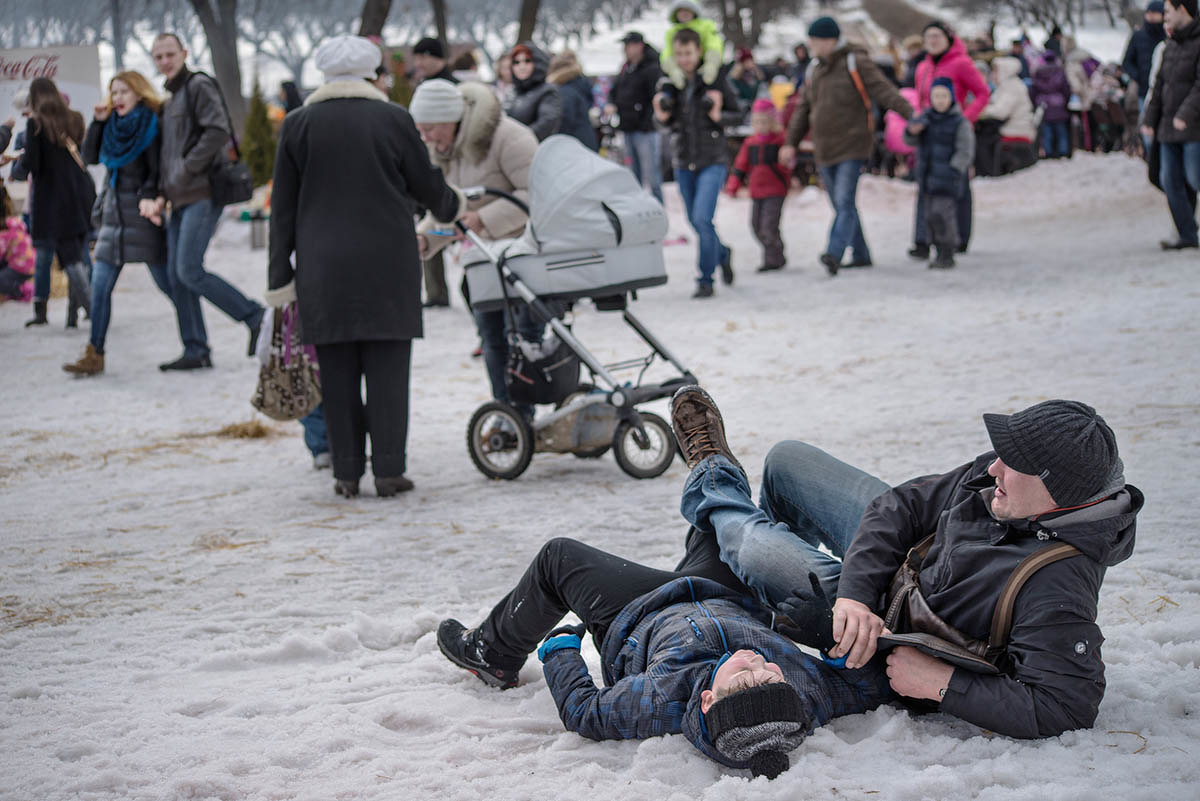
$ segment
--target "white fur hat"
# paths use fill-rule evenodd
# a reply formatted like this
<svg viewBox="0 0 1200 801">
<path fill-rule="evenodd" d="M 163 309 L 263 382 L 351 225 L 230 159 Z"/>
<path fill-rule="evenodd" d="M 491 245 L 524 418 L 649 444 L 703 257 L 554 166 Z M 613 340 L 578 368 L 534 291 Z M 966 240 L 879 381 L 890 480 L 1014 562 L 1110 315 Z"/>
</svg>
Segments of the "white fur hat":
<svg viewBox="0 0 1200 801">
<path fill-rule="evenodd" d="M 327 39 L 318 47 L 313 56 L 315 65 L 325 76 L 326 81 L 374 79 L 382 60 L 382 54 L 378 46 L 365 38 L 351 35 L 342 35 Z"/>
<path fill-rule="evenodd" d="M 444 79 L 433 79 L 422 82 L 416 90 L 410 102 L 409 111 L 414 121 L 418 123 L 431 123 L 460 122 L 463 116 L 465 107 L 463 95 L 456 85 Z"/>
</svg>

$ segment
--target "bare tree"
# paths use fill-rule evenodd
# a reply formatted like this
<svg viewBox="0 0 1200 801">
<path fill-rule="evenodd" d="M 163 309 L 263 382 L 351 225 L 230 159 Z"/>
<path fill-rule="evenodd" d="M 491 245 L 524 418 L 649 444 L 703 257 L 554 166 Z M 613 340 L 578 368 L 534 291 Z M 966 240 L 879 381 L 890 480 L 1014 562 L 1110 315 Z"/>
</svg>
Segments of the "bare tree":
<svg viewBox="0 0 1200 801">
<path fill-rule="evenodd" d="M 519 23 L 517 41 L 527 41 L 532 39 L 533 33 L 536 26 L 540 4 L 540 0 L 521 0 L 521 5 L 518 19 Z"/>
<path fill-rule="evenodd" d="M 382 36 L 384 26 L 391 11 L 392 0 L 364 0 L 358 35 L 363 36 Z"/>
<path fill-rule="evenodd" d="M 240 64 L 237 53 L 238 32 L 237 13 L 238 0 L 189 0 L 205 31 L 216 79 L 222 88 L 236 132 L 242 130 L 246 115 L 246 103 L 242 91 L 242 80 Z"/>
</svg>

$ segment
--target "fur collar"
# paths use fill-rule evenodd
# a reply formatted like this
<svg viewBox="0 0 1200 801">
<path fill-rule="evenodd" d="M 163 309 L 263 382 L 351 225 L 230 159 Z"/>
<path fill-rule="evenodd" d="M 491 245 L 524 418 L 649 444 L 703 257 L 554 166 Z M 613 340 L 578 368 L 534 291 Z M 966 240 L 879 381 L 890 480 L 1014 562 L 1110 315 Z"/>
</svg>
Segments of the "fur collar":
<svg viewBox="0 0 1200 801">
<path fill-rule="evenodd" d="M 357 98 L 388 102 L 388 98 L 382 91 L 364 80 L 346 80 L 329 82 L 321 86 L 310 95 L 305 101 L 305 105 L 310 105 L 328 100 L 346 98 Z"/>
<path fill-rule="evenodd" d="M 560 86 L 564 85 L 573 80 L 584 75 L 580 65 L 576 63 L 571 63 L 559 67 L 551 71 L 547 77 L 547 82 Z"/>
<path fill-rule="evenodd" d="M 500 105 L 490 88 L 481 83 L 465 82 L 458 85 L 465 102 L 464 116 L 460 124 L 451 158 L 444 161 L 463 158 L 473 164 L 478 164 L 486 158 L 491 147 L 493 137 L 504 115 Z"/>
</svg>

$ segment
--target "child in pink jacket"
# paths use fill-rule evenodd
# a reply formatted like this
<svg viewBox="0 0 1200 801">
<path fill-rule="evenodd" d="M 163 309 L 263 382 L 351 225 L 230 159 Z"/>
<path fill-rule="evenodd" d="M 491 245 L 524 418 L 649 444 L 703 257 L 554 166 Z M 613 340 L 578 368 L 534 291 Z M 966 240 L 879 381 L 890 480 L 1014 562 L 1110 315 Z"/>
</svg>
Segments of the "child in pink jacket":
<svg viewBox="0 0 1200 801">
<path fill-rule="evenodd" d="M 4 187 L 0 184 L 0 212 L 3 216 L 3 227 L 0 227 L 0 302 L 11 300 L 29 302 L 32 297 L 33 289 L 29 278 L 33 275 L 36 257 L 30 237 L 21 218 L 13 209 L 10 197 Z"/>
</svg>

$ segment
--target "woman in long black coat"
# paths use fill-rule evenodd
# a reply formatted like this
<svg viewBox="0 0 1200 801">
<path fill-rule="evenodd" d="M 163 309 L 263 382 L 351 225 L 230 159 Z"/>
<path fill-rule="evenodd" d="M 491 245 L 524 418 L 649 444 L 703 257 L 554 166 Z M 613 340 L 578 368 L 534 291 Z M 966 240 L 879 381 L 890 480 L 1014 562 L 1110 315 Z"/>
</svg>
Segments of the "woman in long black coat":
<svg viewBox="0 0 1200 801">
<path fill-rule="evenodd" d="M 289 114 L 282 125 L 274 170 L 267 301 L 274 306 L 297 299 L 304 343 L 316 346 L 337 494 L 355 496 L 366 465 L 365 438 L 371 434 L 371 461 L 377 493 L 384 497 L 413 488 L 405 476 L 411 343 L 422 334 L 421 267 L 413 218 L 418 203 L 442 221 L 454 220 L 466 202 L 433 165 L 409 113 L 369 83 L 381 59 L 380 49 L 362 37 L 342 36 L 326 41 L 315 54 L 316 64 L 330 80 L 308 98 L 304 107 Z M 368 401 L 364 406 L 360 386 L 365 375 Z"/>
</svg>

